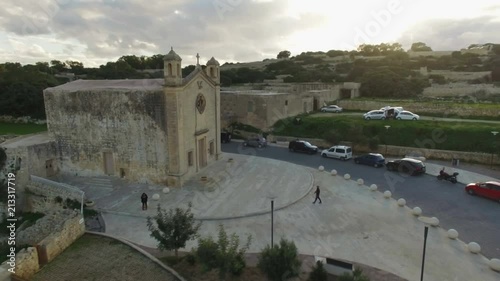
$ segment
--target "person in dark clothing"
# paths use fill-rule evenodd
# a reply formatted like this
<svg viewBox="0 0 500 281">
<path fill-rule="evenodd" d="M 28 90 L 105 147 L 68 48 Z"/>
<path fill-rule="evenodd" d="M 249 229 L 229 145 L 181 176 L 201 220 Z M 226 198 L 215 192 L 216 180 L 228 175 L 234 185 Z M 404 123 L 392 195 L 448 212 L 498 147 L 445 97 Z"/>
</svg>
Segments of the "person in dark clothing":
<svg viewBox="0 0 500 281">
<path fill-rule="evenodd" d="M 322 203 L 320 196 L 320 189 L 318 185 L 315 192 L 315 199 L 313 203 L 314 205 L 318 199 L 320 204 Z"/>
<path fill-rule="evenodd" d="M 141 195 L 142 209 L 143 210 L 147 210 L 147 203 L 148 197 L 146 193 L 144 193 Z"/>
</svg>

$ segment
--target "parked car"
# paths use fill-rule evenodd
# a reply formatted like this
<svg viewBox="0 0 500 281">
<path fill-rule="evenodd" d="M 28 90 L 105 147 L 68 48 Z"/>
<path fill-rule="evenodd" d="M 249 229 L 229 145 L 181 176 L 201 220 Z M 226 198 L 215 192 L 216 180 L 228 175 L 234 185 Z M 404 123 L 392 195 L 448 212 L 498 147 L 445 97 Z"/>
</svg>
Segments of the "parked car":
<svg viewBox="0 0 500 281">
<path fill-rule="evenodd" d="M 340 107 L 336 105 L 330 105 L 323 107 L 321 109 L 320 108 L 321 112 L 332 112 L 337 113 L 342 112 L 343 109 Z"/>
<path fill-rule="evenodd" d="M 386 119 L 385 111 L 381 110 L 373 110 L 364 114 L 363 116 L 365 120 L 382 120 Z"/>
<path fill-rule="evenodd" d="M 387 170 L 392 171 L 397 171 L 403 173 L 407 173 L 411 175 L 414 175 L 423 174 L 426 172 L 426 168 L 423 162 L 422 161 L 410 158 L 402 158 L 402 159 L 387 161 L 386 166 Z"/>
<path fill-rule="evenodd" d="M 500 203 L 500 184 L 499 182 L 491 181 L 487 181 L 489 182 L 472 183 L 468 184 L 465 188 L 465 190 L 468 194 L 473 195 L 477 195 L 491 199 L 492 199 Z"/>
<path fill-rule="evenodd" d="M 396 115 L 396 119 L 399 120 L 419 120 L 419 115 L 413 113 L 409 111 L 401 111 Z"/>
<path fill-rule="evenodd" d="M 297 152 L 301 152 L 313 154 L 317 153 L 318 149 L 318 147 L 306 141 L 300 140 L 294 140 L 289 142 L 289 151 Z"/>
<path fill-rule="evenodd" d="M 380 110 L 384 111 L 385 117 L 387 119 L 396 118 L 401 111 L 403 111 L 403 108 L 401 107 L 393 107 L 387 106 L 380 109 Z"/>
<path fill-rule="evenodd" d="M 370 153 L 368 154 L 362 155 L 354 158 L 354 162 L 357 164 L 363 164 L 372 166 L 377 167 L 381 167 L 385 165 L 385 159 L 382 154 L 374 153 Z"/>
<path fill-rule="evenodd" d="M 228 132 L 221 132 L 221 142 L 223 143 L 227 143 L 231 142 L 232 134 Z"/>
<path fill-rule="evenodd" d="M 252 137 L 248 138 L 243 142 L 243 146 L 248 146 L 261 148 L 267 146 L 267 142 L 265 138 L 261 136 L 256 136 L 258 137 Z"/>
<path fill-rule="evenodd" d="M 323 150 L 321 153 L 321 156 L 327 158 L 335 158 L 339 159 L 344 160 L 344 161 L 352 158 L 352 148 L 348 146 L 344 146 L 338 145 L 340 146 L 332 146 L 331 148 Z"/>
</svg>

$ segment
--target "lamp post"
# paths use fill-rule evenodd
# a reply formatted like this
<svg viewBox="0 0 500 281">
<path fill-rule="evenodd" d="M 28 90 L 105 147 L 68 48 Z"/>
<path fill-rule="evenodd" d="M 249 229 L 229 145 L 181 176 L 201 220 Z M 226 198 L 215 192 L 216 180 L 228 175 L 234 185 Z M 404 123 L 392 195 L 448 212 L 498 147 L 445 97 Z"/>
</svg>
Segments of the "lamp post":
<svg viewBox="0 0 500 281">
<path fill-rule="evenodd" d="M 390 125 L 386 125 L 384 126 L 386 129 L 386 134 L 384 138 L 385 138 L 385 149 L 386 147 L 385 151 L 385 155 L 387 155 L 387 137 L 388 131 L 390 127 Z"/>
<path fill-rule="evenodd" d="M 423 255 L 422 258 L 421 275 L 420 281 L 423 281 L 424 267 L 425 262 L 426 246 L 428 231 L 429 226 L 425 226 L 424 235 Z"/>
<path fill-rule="evenodd" d="M 496 131 L 491 131 L 491 132 L 493 135 L 492 153 L 491 157 L 490 168 L 491 169 L 493 165 L 493 161 L 495 150 L 495 136 L 500 132 Z"/>
<path fill-rule="evenodd" d="M 274 244 L 274 199 L 277 197 L 273 194 L 271 194 L 267 197 L 270 199 L 271 199 L 271 248 L 273 248 Z"/>
</svg>

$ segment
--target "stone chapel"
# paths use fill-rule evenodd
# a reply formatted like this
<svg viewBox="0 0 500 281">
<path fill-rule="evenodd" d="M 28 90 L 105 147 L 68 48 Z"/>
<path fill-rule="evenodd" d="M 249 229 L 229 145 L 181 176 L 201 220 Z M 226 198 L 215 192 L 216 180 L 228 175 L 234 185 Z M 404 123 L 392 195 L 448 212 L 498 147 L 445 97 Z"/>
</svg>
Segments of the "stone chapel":
<svg viewBox="0 0 500 281">
<path fill-rule="evenodd" d="M 182 59 L 172 49 L 164 58 L 164 79 L 88 80 L 79 80 L 44 90 L 44 97 L 49 135 L 55 155 L 44 162 L 46 167 L 56 167 L 60 172 L 88 176 L 108 175 L 122 177 L 133 181 L 153 183 L 179 187 L 188 179 L 221 157 L 220 92 L 220 64 L 212 57 L 207 63 L 204 69 L 200 66 L 198 54 L 195 70 L 186 77 L 182 77 Z"/>
</svg>

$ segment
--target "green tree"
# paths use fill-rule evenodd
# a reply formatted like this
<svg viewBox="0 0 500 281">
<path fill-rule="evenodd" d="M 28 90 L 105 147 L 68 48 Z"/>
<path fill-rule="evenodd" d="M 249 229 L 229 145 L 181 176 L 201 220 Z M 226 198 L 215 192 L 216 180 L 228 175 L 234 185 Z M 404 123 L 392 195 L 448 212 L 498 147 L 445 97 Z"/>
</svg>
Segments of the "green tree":
<svg viewBox="0 0 500 281">
<path fill-rule="evenodd" d="M 352 274 L 344 273 L 344 275 L 340 276 L 338 280 L 341 281 L 370 281 L 368 277 L 363 274 L 361 269 L 357 268 L 353 271 L 353 273 Z"/>
<path fill-rule="evenodd" d="M 322 262 L 318 260 L 310 273 L 308 281 L 327 281 L 328 277 L 328 275 L 324 267 Z"/>
<path fill-rule="evenodd" d="M 74 61 L 68 60 L 67 59 L 66 64 L 71 70 L 75 75 L 80 75 L 85 73 L 85 69 L 83 63 L 78 61 Z"/>
<path fill-rule="evenodd" d="M 412 44 L 410 50 L 416 52 L 428 51 L 432 51 L 431 47 L 427 46 L 425 43 L 421 42 L 417 42 Z"/>
<path fill-rule="evenodd" d="M 246 265 L 244 255 L 250 246 L 251 242 L 251 236 L 248 236 L 246 244 L 240 248 L 240 238 L 234 233 L 229 236 L 226 233 L 222 224 L 219 225 L 218 241 L 216 243 L 211 236 L 204 238 L 200 238 L 198 244 L 199 245 L 196 251 L 197 256 L 201 263 L 208 269 L 218 268 L 220 278 L 223 280 L 228 272 L 232 273 L 234 275 L 240 275 L 245 267 Z"/>
<path fill-rule="evenodd" d="M 189 203 L 188 208 L 184 210 L 180 208 L 177 208 L 168 210 L 162 209 L 158 204 L 156 216 L 147 218 L 147 226 L 151 233 L 150 236 L 158 241 L 158 250 L 175 250 L 175 256 L 178 257 L 178 249 L 185 247 L 187 241 L 195 239 L 197 236 L 198 231 L 201 225 L 201 222 L 197 223 L 195 221 L 194 216 L 191 212 L 191 203 Z"/>
<path fill-rule="evenodd" d="M 51 64 L 51 69 L 54 70 L 55 73 L 58 73 L 63 72 L 67 70 L 67 65 L 65 63 L 58 60 L 53 60 L 49 63 Z"/>
<path fill-rule="evenodd" d="M 287 50 L 285 50 L 280 52 L 279 52 L 277 56 L 278 59 L 285 58 L 289 58 L 291 54 L 291 52 Z"/>
<path fill-rule="evenodd" d="M 279 281 L 286 280 L 293 277 L 298 276 L 301 266 L 301 262 L 298 257 L 298 251 L 293 241 L 289 241 L 283 238 L 282 238 L 279 243 L 273 247 L 267 245 L 262 251 L 259 257 L 258 266 L 268 277 L 270 279 L 274 281 Z"/>
</svg>

